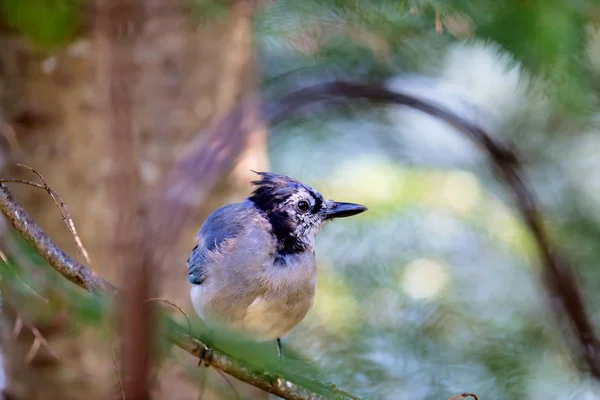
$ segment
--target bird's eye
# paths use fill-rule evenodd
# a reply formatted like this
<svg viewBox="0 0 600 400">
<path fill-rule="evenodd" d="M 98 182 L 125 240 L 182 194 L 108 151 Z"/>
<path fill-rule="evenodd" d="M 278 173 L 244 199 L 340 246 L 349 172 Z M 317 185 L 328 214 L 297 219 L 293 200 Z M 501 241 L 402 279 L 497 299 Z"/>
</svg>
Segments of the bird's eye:
<svg viewBox="0 0 600 400">
<path fill-rule="evenodd" d="M 298 202 L 297 206 L 300 211 L 304 212 L 308 211 L 309 207 L 309 205 L 307 201 L 306 201 L 303 200 Z"/>
</svg>

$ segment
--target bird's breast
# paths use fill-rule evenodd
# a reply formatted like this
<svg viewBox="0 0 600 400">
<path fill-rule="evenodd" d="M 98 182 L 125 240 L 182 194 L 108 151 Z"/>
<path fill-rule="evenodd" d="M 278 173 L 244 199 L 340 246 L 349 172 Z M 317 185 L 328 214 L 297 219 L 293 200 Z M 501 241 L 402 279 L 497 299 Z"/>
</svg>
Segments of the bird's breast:
<svg viewBox="0 0 600 400">
<path fill-rule="evenodd" d="M 256 297 L 248 307 L 244 316 L 243 325 L 245 331 L 262 340 L 272 340 L 286 335 L 298 324 L 304 319 L 314 302 L 316 290 L 316 264 L 314 256 L 312 252 L 293 255 L 289 255 L 266 269 L 262 284 L 265 289 L 264 293 Z"/>
<path fill-rule="evenodd" d="M 303 320 L 314 303 L 316 288 L 316 264 L 312 253 L 308 255 L 287 256 L 285 265 L 275 265 L 273 260 L 264 266 L 260 272 L 255 270 L 251 274 L 235 280 L 230 280 L 224 285 L 225 280 L 212 281 L 208 279 L 206 283 L 192 287 L 192 301 L 197 312 L 207 323 L 222 323 L 230 329 L 243 332 L 260 341 L 273 340 L 284 336 Z"/>
<path fill-rule="evenodd" d="M 242 329 L 258 340 L 272 340 L 283 337 L 288 334 L 291 330 L 303 320 L 312 306 L 314 299 L 314 287 L 312 291 L 298 291 L 294 293 L 267 293 L 258 297 L 251 303 L 247 309 L 242 322 Z"/>
</svg>

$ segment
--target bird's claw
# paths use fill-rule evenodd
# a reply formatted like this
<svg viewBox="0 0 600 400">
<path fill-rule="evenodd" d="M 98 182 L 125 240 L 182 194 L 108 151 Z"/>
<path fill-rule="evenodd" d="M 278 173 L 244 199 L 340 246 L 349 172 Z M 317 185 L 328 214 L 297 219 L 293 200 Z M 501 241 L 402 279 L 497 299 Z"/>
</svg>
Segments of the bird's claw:
<svg viewBox="0 0 600 400">
<path fill-rule="evenodd" d="M 277 350 L 279 361 L 282 362 L 284 358 L 283 353 L 282 345 L 281 340 L 279 337 L 276 341 Z"/>
<path fill-rule="evenodd" d="M 206 367 L 209 367 L 212 360 L 212 349 L 209 348 L 205 346 L 203 346 L 200 351 L 199 356 L 199 360 L 198 367 L 202 366 L 203 362 Z"/>
</svg>

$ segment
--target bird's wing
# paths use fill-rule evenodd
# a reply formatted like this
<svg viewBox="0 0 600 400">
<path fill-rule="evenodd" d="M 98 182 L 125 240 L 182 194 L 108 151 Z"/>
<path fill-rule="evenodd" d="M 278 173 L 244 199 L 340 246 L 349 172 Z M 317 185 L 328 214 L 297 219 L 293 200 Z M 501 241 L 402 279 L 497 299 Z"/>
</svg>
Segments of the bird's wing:
<svg viewBox="0 0 600 400">
<path fill-rule="evenodd" d="M 207 274 L 207 265 L 210 261 L 211 253 L 216 252 L 226 239 L 235 238 L 243 232 L 244 228 L 243 224 L 240 222 L 242 214 L 247 211 L 239 204 L 229 204 L 218 209 L 209 216 L 200 229 L 197 236 L 198 243 L 193 249 L 187 261 L 188 275 L 188 281 L 193 284 L 201 284 L 206 280 Z"/>
</svg>

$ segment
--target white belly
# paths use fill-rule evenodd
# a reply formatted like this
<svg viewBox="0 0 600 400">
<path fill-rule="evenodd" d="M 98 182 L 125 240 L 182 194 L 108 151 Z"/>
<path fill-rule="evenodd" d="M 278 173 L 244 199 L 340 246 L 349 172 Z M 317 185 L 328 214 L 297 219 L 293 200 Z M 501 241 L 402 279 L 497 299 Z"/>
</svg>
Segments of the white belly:
<svg viewBox="0 0 600 400">
<path fill-rule="evenodd" d="M 197 314 L 209 325 L 215 327 L 220 327 L 248 335 L 253 339 L 259 341 L 268 341 L 283 337 L 289 333 L 296 325 L 302 321 L 312 306 L 315 292 L 314 287 L 301 290 L 281 291 L 268 291 L 260 295 L 250 298 L 241 294 L 239 298 L 222 299 L 218 295 L 220 291 L 211 290 L 211 286 L 199 285 L 194 285 L 191 290 L 191 300 Z"/>
<path fill-rule="evenodd" d="M 299 254 L 285 256 L 284 264 L 274 264 L 273 258 L 269 257 L 256 267 L 251 262 L 243 267 L 231 267 L 233 262 L 210 265 L 206 282 L 199 285 L 193 285 L 191 292 L 191 299 L 196 312 L 207 324 L 216 328 L 222 327 L 248 335 L 257 341 L 267 341 L 283 337 L 302 321 L 312 306 L 315 297 L 316 277 L 316 263 L 312 251 Z M 245 260 L 237 260 L 240 264 Z"/>
</svg>

